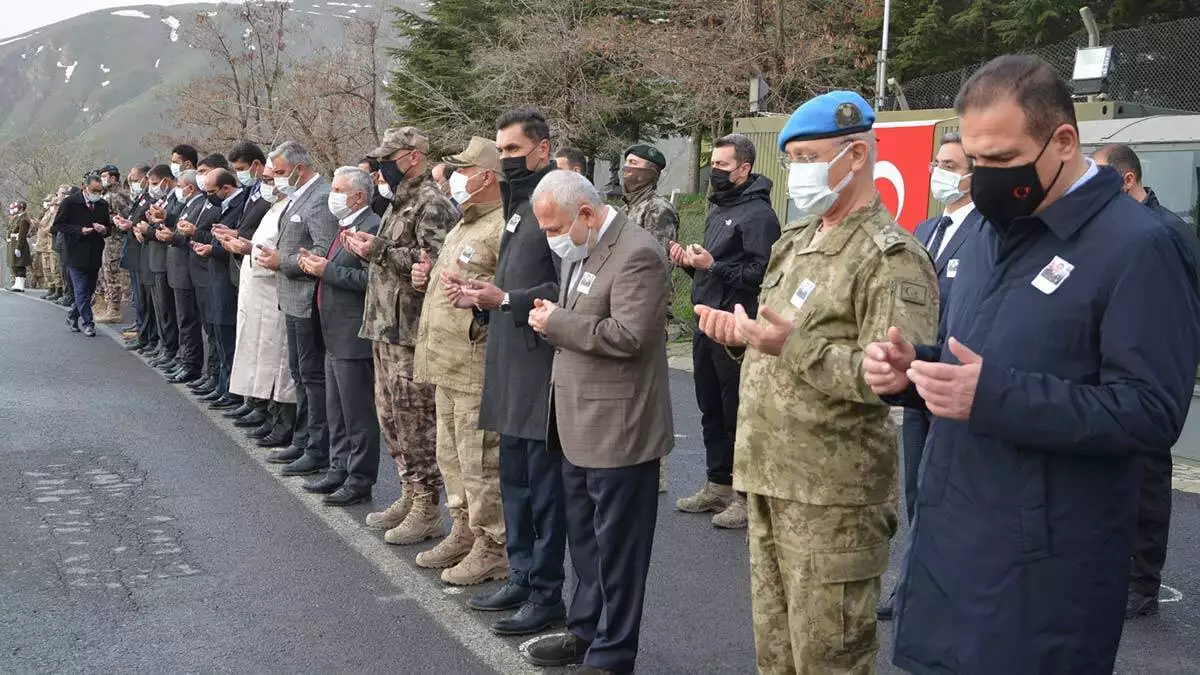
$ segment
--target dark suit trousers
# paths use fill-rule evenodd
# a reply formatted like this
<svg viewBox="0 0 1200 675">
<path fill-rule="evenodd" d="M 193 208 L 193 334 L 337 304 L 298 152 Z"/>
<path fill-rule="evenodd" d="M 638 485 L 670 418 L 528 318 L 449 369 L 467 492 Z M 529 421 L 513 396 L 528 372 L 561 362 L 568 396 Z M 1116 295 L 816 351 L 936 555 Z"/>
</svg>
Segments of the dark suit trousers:
<svg viewBox="0 0 1200 675">
<path fill-rule="evenodd" d="M 223 394 L 228 394 L 232 366 L 236 341 L 236 325 L 213 324 L 213 330 L 219 362 L 219 389 Z"/>
<path fill-rule="evenodd" d="M 139 340 L 149 345 L 157 345 L 159 341 L 158 323 L 152 299 L 151 285 L 140 282 L 136 289 L 142 309 L 142 319 L 139 328 Z M 139 282 L 145 281 L 139 274 Z"/>
<path fill-rule="evenodd" d="M 330 472 L 344 472 L 346 476 L 345 486 L 357 489 L 368 489 L 376 483 L 380 459 L 380 430 L 374 402 L 374 358 L 358 359 L 337 359 L 326 353 L 325 362 L 326 401 L 328 421 Z"/>
<path fill-rule="evenodd" d="M 740 364 L 727 352 L 725 347 L 714 342 L 702 333 L 696 332 L 693 341 L 694 384 L 697 401 L 701 414 L 702 437 L 706 450 L 706 463 L 708 482 L 728 486 L 732 484 L 735 437 L 739 402 Z"/>
<path fill-rule="evenodd" d="M 59 262 L 59 268 L 62 276 L 64 289 L 65 289 L 66 298 L 73 300 L 74 296 L 74 286 L 73 281 L 69 272 L 69 267 L 66 262 L 65 245 L 63 250 L 56 252 Z"/>
<path fill-rule="evenodd" d="M 500 435 L 500 482 L 502 505 L 506 530 L 506 549 L 510 566 L 510 582 L 531 589 L 530 602 L 544 606 L 556 605 L 562 601 L 562 589 L 565 576 L 564 562 L 566 538 L 565 505 L 563 494 L 562 455 L 548 452 L 545 441 Z"/>
<path fill-rule="evenodd" d="M 584 660 L 585 665 L 621 673 L 633 673 L 637 655 L 646 584 L 657 516 L 657 492 L 660 460 L 655 460 L 632 466 L 607 469 L 590 469 L 578 467 L 563 459 L 563 476 L 566 505 L 568 540 L 573 565 L 578 582 L 570 604 L 567 622 L 568 632 L 591 644 Z"/>
<path fill-rule="evenodd" d="M 135 321 L 135 325 L 140 328 L 145 320 L 144 316 L 143 301 L 140 282 L 138 272 L 134 270 L 128 270 L 130 278 L 131 292 L 131 298 L 134 307 Z"/>
<path fill-rule="evenodd" d="M 158 329 L 164 354 L 176 355 L 179 344 L 178 326 L 175 313 L 175 304 L 174 293 L 167 280 L 167 274 L 163 273 L 154 273 L 154 284 L 151 288 L 152 298 L 155 313 L 158 323 Z"/>
<path fill-rule="evenodd" d="M 207 356 L 203 361 L 204 365 L 203 370 L 214 382 L 218 382 L 220 375 L 220 361 L 218 352 L 217 341 L 213 325 L 210 319 L 210 306 L 208 286 L 195 286 L 194 291 L 202 333 L 207 344 Z"/>
<path fill-rule="evenodd" d="M 903 486 L 905 505 L 908 522 L 911 526 L 915 513 L 920 463 L 922 458 L 924 445 L 930 428 L 929 416 L 925 411 L 905 409 L 903 413 L 902 440 Z"/>
<path fill-rule="evenodd" d="M 200 319 L 199 310 L 194 289 L 174 289 L 176 315 L 179 334 L 179 351 L 177 355 L 177 360 L 191 371 L 200 372 L 204 359 L 203 333 Z"/>
<path fill-rule="evenodd" d="M 1144 596 L 1157 597 L 1161 583 L 1161 571 L 1165 561 L 1168 539 L 1172 499 L 1171 489 L 1173 462 L 1170 452 L 1139 456 L 1141 473 L 1137 517 L 1137 524 L 1129 588 L 1130 592 Z"/>
<path fill-rule="evenodd" d="M 318 323 L 314 318 L 301 318 L 285 314 L 287 336 L 289 369 L 297 389 L 297 433 L 303 428 L 303 434 L 294 434 L 293 445 L 298 448 L 304 448 L 305 454 L 321 461 L 327 461 L 329 454 L 329 433 L 326 414 L 326 404 L 324 354 Z"/>
</svg>

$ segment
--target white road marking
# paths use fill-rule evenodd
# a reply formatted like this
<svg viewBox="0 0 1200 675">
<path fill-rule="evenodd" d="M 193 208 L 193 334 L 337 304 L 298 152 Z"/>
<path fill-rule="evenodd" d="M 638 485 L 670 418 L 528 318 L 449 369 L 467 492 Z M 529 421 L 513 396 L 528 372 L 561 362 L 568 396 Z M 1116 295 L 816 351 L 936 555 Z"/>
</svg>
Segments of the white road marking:
<svg viewBox="0 0 1200 675">
<path fill-rule="evenodd" d="M 1175 589 L 1164 584 L 1160 586 L 1160 593 L 1159 600 L 1160 604 L 1165 603 L 1180 602 L 1183 598 L 1182 593 L 1176 589 Z"/>
<path fill-rule="evenodd" d="M 479 626 L 473 611 L 464 604 L 448 600 L 453 593 L 436 581 L 426 578 L 410 560 L 398 557 L 391 546 L 383 542 L 376 532 L 367 529 L 347 511 L 323 506 L 320 496 L 307 493 L 301 489 L 302 481 L 287 479 L 277 474 L 265 460 L 267 453 L 242 437 L 232 423 L 219 416 L 219 411 L 210 411 L 200 406 L 188 396 L 183 398 L 192 404 L 266 472 L 310 512 L 323 522 L 352 549 L 364 558 L 398 590 L 396 598 L 411 600 L 429 617 L 480 661 L 498 673 L 506 675 L 539 675 L 543 670 L 527 663 L 521 656 L 522 652 Z M 123 341 L 115 330 L 105 327 L 102 331 L 119 344 Z M 181 385 L 174 385 L 182 393 Z"/>
</svg>

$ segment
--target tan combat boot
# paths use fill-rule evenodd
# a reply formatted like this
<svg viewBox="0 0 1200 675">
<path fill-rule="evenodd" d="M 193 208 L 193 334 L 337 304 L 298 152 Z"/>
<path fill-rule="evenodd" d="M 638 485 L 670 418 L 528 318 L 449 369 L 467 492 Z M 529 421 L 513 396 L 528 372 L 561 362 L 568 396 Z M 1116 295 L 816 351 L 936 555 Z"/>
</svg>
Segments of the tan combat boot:
<svg viewBox="0 0 1200 675">
<path fill-rule="evenodd" d="M 451 567 L 457 564 L 471 552 L 475 538 L 468 525 L 466 513 L 454 514 L 450 534 L 433 548 L 418 554 L 415 559 L 415 563 L 421 567 L 431 569 L 442 569 Z"/>
<path fill-rule="evenodd" d="M 368 528 L 379 530 L 390 530 L 400 525 L 405 519 L 411 509 L 413 500 L 410 487 L 405 485 L 401 496 L 383 511 L 369 513 L 364 520 Z"/>
<path fill-rule="evenodd" d="M 744 497 L 740 495 L 736 495 L 734 500 L 722 511 L 714 515 L 711 521 L 714 527 L 725 529 L 743 529 L 747 527 L 748 519 L 746 503 Z"/>
<path fill-rule="evenodd" d="M 400 525 L 387 531 L 384 536 L 384 541 L 390 544 L 399 545 L 409 545 L 446 535 L 445 527 L 438 504 L 438 495 L 435 491 L 414 495 L 411 511 Z"/>
<path fill-rule="evenodd" d="M 122 318 L 120 313 L 110 308 L 109 310 L 95 317 L 94 321 L 97 323 L 106 324 L 118 323 Z"/>
<path fill-rule="evenodd" d="M 109 309 L 107 299 L 98 293 L 93 296 L 92 307 L 93 316 L 97 316 L 108 312 Z"/>
<path fill-rule="evenodd" d="M 725 510 L 734 500 L 735 494 L 731 486 L 726 486 L 707 482 L 703 488 L 695 494 L 678 500 L 676 506 L 678 510 L 689 513 L 720 512 Z"/>
<path fill-rule="evenodd" d="M 441 578 L 444 583 L 459 586 L 475 585 L 488 581 L 508 578 L 510 572 L 504 545 L 496 543 L 486 536 L 476 537 L 469 555 L 453 567 L 442 572 Z"/>
<path fill-rule="evenodd" d="M 667 492 L 666 463 L 666 457 L 660 458 L 660 467 L 658 489 L 659 494 Z"/>
</svg>

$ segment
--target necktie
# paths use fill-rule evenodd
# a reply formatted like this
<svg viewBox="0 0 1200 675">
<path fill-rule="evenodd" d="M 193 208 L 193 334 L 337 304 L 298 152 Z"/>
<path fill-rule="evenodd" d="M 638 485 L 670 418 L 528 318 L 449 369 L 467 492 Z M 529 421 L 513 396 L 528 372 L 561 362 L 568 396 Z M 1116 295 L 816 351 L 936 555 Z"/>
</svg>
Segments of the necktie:
<svg viewBox="0 0 1200 675">
<path fill-rule="evenodd" d="M 948 216 L 943 216 L 937 223 L 934 233 L 928 243 L 927 249 L 936 261 L 947 228 L 952 224 L 952 219 Z"/>
<path fill-rule="evenodd" d="M 347 230 L 347 226 L 339 225 L 339 231 L 330 247 L 326 257 L 330 261 L 341 247 L 341 234 Z M 318 312 L 320 312 L 322 307 L 321 293 L 322 287 L 322 279 L 318 279 L 316 289 L 315 288 Z"/>
</svg>

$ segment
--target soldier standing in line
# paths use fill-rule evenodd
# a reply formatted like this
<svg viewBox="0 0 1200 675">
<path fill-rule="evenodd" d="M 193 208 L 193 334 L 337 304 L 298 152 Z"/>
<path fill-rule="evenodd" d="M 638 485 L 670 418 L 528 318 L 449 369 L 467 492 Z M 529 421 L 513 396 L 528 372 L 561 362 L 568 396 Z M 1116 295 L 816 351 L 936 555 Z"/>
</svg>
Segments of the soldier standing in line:
<svg viewBox="0 0 1200 675">
<path fill-rule="evenodd" d="M 101 286 L 107 306 L 104 312 L 96 317 L 96 323 L 117 323 L 122 319 L 121 310 L 123 298 L 128 298 L 130 293 L 129 276 L 120 267 L 121 251 L 125 234 L 114 222 L 110 229 L 115 235 L 106 238 L 101 273 Z M 123 191 L 119 169 L 111 164 L 101 168 L 101 181 L 105 191 L 104 198 L 108 202 L 110 215 L 122 216 L 128 212 L 131 202 L 130 197 Z"/>
<path fill-rule="evenodd" d="M 697 305 L 701 331 L 720 344 L 745 348 L 734 466 L 734 488 L 747 493 L 751 563 L 752 613 L 759 673 L 873 673 L 877 649 L 875 609 L 897 519 L 894 502 L 898 460 L 896 432 L 889 418 L 889 408 L 863 381 L 864 348 L 886 336 L 890 325 L 929 340 L 937 334 L 939 285 L 927 252 L 884 210 L 872 179 L 876 150 L 873 111 L 859 94 L 837 90 L 811 99 L 794 112 L 778 139 L 789 163 L 789 194 L 802 217 L 786 226 L 771 253 L 759 300 L 759 320 L 750 319 L 739 303 L 733 313 Z"/>
<path fill-rule="evenodd" d="M 627 149 L 624 154 L 623 179 L 623 195 L 626 216 L 630 221 L 649 232 L 663 247 L 664 260 L 669 261 L 669 244 L 677 238 L 679 219 L 675 208 L 668 199 L 658 194 L 658 185 L 662 172 L 666 166 L 665 156 L 656 147 L 646 144 L 636 144 Z M 666 492 L 666 456 L 660 462 L 659 493 Z M 674 318 L 670 300 L 667 306 L 668 326 Z M 668 299 L 673 298 L 673 286 L 668 275 Z M 669 271 L 673 266 L 668 262 Z"/>
<path fill-rule="evenodd" d="M 8 232 L 8 244 L 10 256 L 9 264 L 13 275 L 13 281 L 10 291 L 17 292 L 25 292 L 26 276 L 31 257 L 28 240 L 31 223 L 26 210 L 26 203 L 22 201 L 16 201 L 9 206 L 10 224 Z"/>
<path fill-rule="evenodd" d="M 45 208 L 41 221 L 37 242 L 38 253 L 41 258 L 48 292 L 44 299 L 53 302 L 59 301 L 65 293 L 61 270 L 59 265 L 58 254 L 54 249 L 55 237 L 51 229 L 64 190 L 61 186 L 58 192 L 47 196 L 45 202 Z"/>
</svg>

